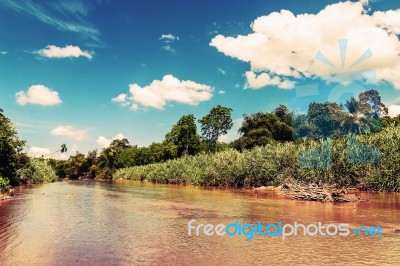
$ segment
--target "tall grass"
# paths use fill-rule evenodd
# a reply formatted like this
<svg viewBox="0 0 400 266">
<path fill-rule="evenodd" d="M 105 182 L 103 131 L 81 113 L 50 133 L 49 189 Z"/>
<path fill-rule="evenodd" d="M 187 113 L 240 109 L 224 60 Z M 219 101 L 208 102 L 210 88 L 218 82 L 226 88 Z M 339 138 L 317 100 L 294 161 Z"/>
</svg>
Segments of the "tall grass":
<svg viewBox="0 0 400 266">
<path fill-rule="evenodd" d="M 113 179 L 121 178 L 135 180 L 147 180 L 152 182 L 218 186 L 244 187 L 277 185 L 282 184 L 287 177 L 308 183 L 327 184 L 336 184 L 342 187 L 356 187 L 368 190 L 375 190 L 400 191 L 400 127 L 390 126 L 385 128 L 381 132 L 368 135 L 340 137 L 333 140 L 316 141 L 312 140 L 300 140 L 296 142 L 276 142 L 241 153 L 232 149 L 227 150 L 214 154 L 202 154 L 195 156 L 189 156 L 178 159 L 156 164 L 120 169 L 114 174 Z"/>
</svg>

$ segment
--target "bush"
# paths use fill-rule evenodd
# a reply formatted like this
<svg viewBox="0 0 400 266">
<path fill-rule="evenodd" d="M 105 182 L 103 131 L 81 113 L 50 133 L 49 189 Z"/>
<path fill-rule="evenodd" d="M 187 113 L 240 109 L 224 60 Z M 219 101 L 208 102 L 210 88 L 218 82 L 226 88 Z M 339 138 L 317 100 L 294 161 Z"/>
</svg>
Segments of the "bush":
<svg viewBox="0 0 400 266">
<path fill-rule="evenodd" d="M 37 183 L 52 182 L 56 181 L 57 177 L 52 167 L 47 164 L 47 162 L 39 159 L 30 159 L 29 164 L 23 168 L 22 168 L 17 171 L 17 176 L 20 181 L 24 183 Z"/>
<path fill-rule="evenodd" d="M 10 188 L 9 181 L 7 178 L 2 178 L 4 177 L 0 176 L 0 193 L 4 193 L 9 191 Z"/>
</svg>

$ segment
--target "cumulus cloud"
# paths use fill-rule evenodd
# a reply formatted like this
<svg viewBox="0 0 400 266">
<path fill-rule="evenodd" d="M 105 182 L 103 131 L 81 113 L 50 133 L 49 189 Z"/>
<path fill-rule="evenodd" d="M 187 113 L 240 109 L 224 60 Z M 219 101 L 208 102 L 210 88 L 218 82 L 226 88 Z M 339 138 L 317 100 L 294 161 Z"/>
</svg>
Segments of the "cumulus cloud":
<svg viewBox="0 0 400 266">
<path fill-rule="evenodd" d="M 204 84 L 200 84 L 189 80 L 180 80 L 172 75 L 166 75 L 160 80 L 154 80 L 149 85 L 142 87 L 136 83 L 129 85 L 129 96 L 121 96 L 121 94 L 114 98 L 113 101 L 125 106 L 131 106 L 130 109 L 136 110 L 140 107 L 138 106 L 159 109 L 164 109 L 166 104 L 174 102 L 184 104 L 197 105 L 201 102 L 211 99 L 212 95 L 212 87 Z"/>
<path fill-rule="evenodd" d="M 222 95 L 226 93 L 224 90 L 220 90 L 219 89 L 218 94 Z"/>
<path fill-rule="evenodd" d="M 16 93 L 16 99 L 17 103 L 21 105 L 25 105 L 29 103 L 32 104 L 36 104 L 46 106 L 51 106 L 60 104 L 62 102 L 59 96 L 58 92 L 52 90 L 48 88 L 43 85 L 32 85 L 28 90 L 27 92 L 21 91 Z"/>
<path fill-rule="evenodd" d="M 400 114 L 400 105 L 390 105 L 388 108 L 389 113 L 388 111 L 388 113 L 390 117 L 395 117 Z"/>
<path fill-rule="evenodd" d="M 103 149 L 104 148 L 108 148 L 112 141 L 116 139 L 121 140 L 126 137 L 121 133 L 119 133 L 116 135 L 111 139 L 109 139 L 103 136 L 98 137 L 97 142 L 98 147 Z"/>
<path fill-rule="evenodd" d="M 82 129 L 79 129 L 69 125 L 60 125 L 56 127 L 51 131 L 51 135 L 58 136 L 63 136 L 67 137 L 80 141 L 84 140 L 86 137 L 86 131 Z"/>
<path fill-rule="evenodd" d="M 125 106 L 130 105 L 127 98 L 128 96 L 129 95 L 123 93 L 119 95 L 114 98 L 112 98 L 112 102 L 118 103 L 123 106 Z"/>
<path fill-rule="evenodd" d="M 70 150 L 73 154 L 74 153 L 77 152 L 78 148 L 79 147 L 75 144 L 73 144 Z"/>
<path fill-rule="evenodd" d="M 47 156 L 51 154 L 49 148 L 44 148 L 33 146 L 31 146 L 27 153 L 29 155 L 27 156 L 38 158 L 38 157 Z"/>
<path fill-rule="evenodd" d="M 44 57 L 51 58 L 65 58 L 72 57 L 76 58 L 81 57 L 85 57 L 89 59 L 92 59 L 92 55 L 95 53 L 82 50 L 81 49 L 80 47 L 71 45 L 67 45 L 64 47 L 58 47 L 54 45 L 49 45 L 42 49 L 34 52 Z"/>
<path fill-rule="evenodd" d="M 295 83 L 292 81 L 285 80 L 278 76 L 271 77 L 269 74 L 264 72 L 258 75 L 252 71 L 248 71 L 245 73 L 247 81 L 245 88 L 249 88 L 258 89 L 269 85 L 273 85 L 278 87 L 282 89 L 290 89 L 294 88 Z"/>
<path fill-rule="evenodd" d="M 7 55 L 9 53 L 6 51 L 0 51 L 0 54 L 3 55 Z"/>
<path fill-rule="evenodd" d="M 386 80 L 392 83 L 396 88 L 400 89 L 400 44 L 398 36 L 400 32 L 400 9 L 384 11 L 368 12 L 368 1 L 352 2 L 348 1 L 329 5 L 316 14 L 294 14 L 290 11 L 284 10 L 256 18 L 251 25 L 253 32 L 247 35 L 241 35 L 234 37 L 218 35 L 211 40 L 210 45 L 226 55 L 250 64 L 250 72 L 246 73 L 248 87 L 258 88 L 267 85 L 275 85 L 281 88 L 288 88 L 292 86 L 283 86 L 287 80 L 294 80 L 306 77 L 320 77 L 328 80 L 329 75 L 340 72 L 358 72 L 372 69 L 376 71 L 376 81 Z"/>
</svg>

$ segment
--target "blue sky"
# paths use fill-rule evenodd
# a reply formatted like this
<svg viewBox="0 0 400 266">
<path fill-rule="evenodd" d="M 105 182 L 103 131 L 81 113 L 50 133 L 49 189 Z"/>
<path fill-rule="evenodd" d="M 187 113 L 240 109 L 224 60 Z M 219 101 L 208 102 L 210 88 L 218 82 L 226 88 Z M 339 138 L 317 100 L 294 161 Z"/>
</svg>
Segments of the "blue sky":
<svg viewBox="0 0 400 266">
<path fill-rule="evenodd" d="M 232 108 L 235 127 L 224 139 L 230 141 L 237 137 L 236 133 L 242 114 L 260 111 L 270 111 L 282 102 L 301 112 L 305 110 L 308 102 L 332 100 L 338 97 L 331 91 L 340 89 L 339 101 L 357 92 L 356 87 L 378 89 L 393 114 L 400 112 L 400 79 L 398 74 L 400 69 L 400 17 L 399 4 L 388 0 L 351 2 L 323 1 L 101 1 L 65 0 L 61 1 L 5 0 L 0 3 L 0 107 L 16 124 L 21 138 L 27 140 L 27 149 L 32 155 L 47 154 L 58 149 L 61 143 L 67 143 L 71 155 L 77 150 L 85 153 L 90 149 L 105 147 L 112 138 L 124 136 L 133 144 L 143 146 L 155 141 L 161 141 L 174 123 L 184 114 L 193 114 L 199 119 L 218 103 Z M 330 76 L 338 73 L 351 73 L 343 80 Z M 316 56 L 319 51 L 329 62 Z M 351 66 L 360 58 L 361 63 Z"/>
</svg>

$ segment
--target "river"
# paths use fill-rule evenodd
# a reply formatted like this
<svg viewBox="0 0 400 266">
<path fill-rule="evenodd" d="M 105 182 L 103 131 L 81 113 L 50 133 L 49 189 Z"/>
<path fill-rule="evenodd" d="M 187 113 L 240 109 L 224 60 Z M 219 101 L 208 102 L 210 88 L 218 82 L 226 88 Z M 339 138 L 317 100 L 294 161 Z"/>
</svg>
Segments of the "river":
<svg viewBox="0 0 400 266">
<path fill-rule="evenodd" d="M 276 191 L 269 191 L 262 194 L 255 194 L 248 190 L 207 188 L 190 186 L 164 185 L 130 181 L 96 182 L 83 181 L 79 182 L 62 182 L 18 188 L 13 199 L 0 202 L 0 265 L 209 265 L 246 265 L 400 265 L 400 234 L 394 231 L 400 228 L 400 193 L 361 193 L 361 197 L 369 200 L 356 203 L 328 204 L 317 202 L 293 201 L 286 198 Z M 207 236 L 203 234 L 188 236 L 188 221 L 196 219 L 195 223 L 226 224 L 237 221 L 241 223 L 272 222 L 295 223 L 349 223 L 351 228 L 363 225 L 383 227 L 383 236 L 368 236 L 351 234 L 345 237 L 337 236 L 292 236 L 283 240 L 279 237 L 257 236 L 247 242 L 244 236 Z"/>
</svg>

